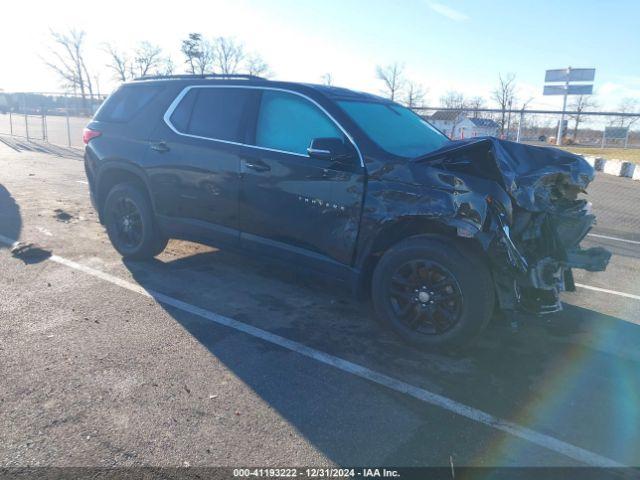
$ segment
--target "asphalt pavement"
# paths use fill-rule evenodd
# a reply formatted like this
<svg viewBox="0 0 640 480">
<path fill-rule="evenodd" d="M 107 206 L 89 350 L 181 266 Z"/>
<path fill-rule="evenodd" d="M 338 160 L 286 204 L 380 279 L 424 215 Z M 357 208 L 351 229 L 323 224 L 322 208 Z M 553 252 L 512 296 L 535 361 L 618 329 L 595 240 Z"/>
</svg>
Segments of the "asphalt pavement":
<svg viewBox="0 0 640 480">
<path fill-rule="evenodd" d="M 0 466 L 223 466 L 384 465 L 407 466 L 529 466 L 640 465 L 640 221 L 636 211 L 640 203 L 640 184 L 628 179 L 599 175 L 588 193 L 600 222 L 584 245 L 603 245 L 615 252 L 608 271 L 601 273 L 577 272 L 578 292 L 564 294 L 565 311 L 546 318 L 523 317 L 516 332 L 505 320 L 495 319 L 476 345 L 454 357 L 409 348 L 377 325 L 367 304 L 359 304 L 329 284 L 316 282 L 286 269 L 192 243 L 173 241 L 156 261 L 124 262 L 112 248 L 90 205 L 81 161 L 37 152 L 17 152 L 0 143 L 0 313 L 0 362 L 4 379 L 0 384 Z M 12 255 L 9 243 L 15 240 L 33 245 Z"/>
</svg>

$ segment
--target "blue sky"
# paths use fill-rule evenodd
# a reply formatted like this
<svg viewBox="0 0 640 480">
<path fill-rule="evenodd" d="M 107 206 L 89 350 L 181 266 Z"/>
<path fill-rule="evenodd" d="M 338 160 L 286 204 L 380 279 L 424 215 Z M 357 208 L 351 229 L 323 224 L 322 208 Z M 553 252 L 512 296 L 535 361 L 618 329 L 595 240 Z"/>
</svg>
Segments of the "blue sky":
<svg viewBox="0 0 640 480">
<path fill-rule="evenodd" d="M 522 101 L 534 96 L 533 106 L 559 108 L 560 98 L 540 96 L 545 69 L 567 66 L 597 68 L 595 85 L 599 103 L 605 108 L 614 108 L 623 96 L 640 98 L 640 1 L 550 0 L 525 1 L 423 0 L 250 0 L 168 3 L 114 0 L 97 8 L 88 8 L 86 1 L 71 0 L 57 2 L 12 2 L 4 7 L 4 18 L 15 19 L 0 30 L 0 57 L 7 63 L 21 68 L 0 68 L 0 88 L 7 90 L 59 90 L 59 82 L 42 64 L 38 56 L 47 56 L 47 28 L 77 27 L 87 31 L 87 51 L 91 68 L 99 76 L 102 91 L 111 89 L 115 84 L 104 66 L 106 60 L 100 46 L 107 41 L 126 49 L 142 39 L 158 43 L 170 53 L 176 63 L 180 64 L 179 41 L 190 31 L 199 31 L 208 36 L 233 36 L 267 60 L 278 79 L 318 82 L 323 73 L 331 71 L 335 84 L 378 93 L 382 85 L 375 79 L 375 65 L 397 61 L 404 64 L 408 78 L 427 87 L 429 103 L 435 103 L 446 90 L 456 89 L 468 95 L 490 96 L 499 72 L 516 74 Z M 22 48 L 16 49 L 16 38 L 24 42 Z"/>
</svg>

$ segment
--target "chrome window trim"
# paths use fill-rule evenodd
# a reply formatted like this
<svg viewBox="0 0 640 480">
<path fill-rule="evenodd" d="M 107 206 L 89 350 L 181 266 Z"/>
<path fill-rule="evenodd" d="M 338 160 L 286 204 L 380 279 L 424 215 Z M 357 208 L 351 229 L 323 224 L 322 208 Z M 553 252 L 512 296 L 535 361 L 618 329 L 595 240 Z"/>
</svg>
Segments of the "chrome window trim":
<svg viewBox="0 0 640 480">
<path fill-rule="evenodd" d="M 265 90 L 278 91 L 293 94 L 306 99 L 322 111 L 340 130 L 353 145 L 358 155 L 360 162 L 360 166 L 364 168 L 364 163 L 362 155 L 359 148 L 353 138 L 332 115 L 324 109 L 321 105 L 311 98 L 306 95 L 296 91 L 278 87 L 258 86 L 232 85 L 191 85 L 182 89 L 169 106 L 163 117 L 165 123 L 172 131 L 178 135 L 187 137 L 200 139 L 253 148 L 269 151 L 299 156 L 305 158 L 310 158 L 309 155 L 302 154 L 295 152 L 286 151 L 226 140 L 195 135 L 181 132 L 174 127 L 170 120 L 171 116 L 186 94 L 193 89 L 216 88 L 235 88 Z"/>
</svg>

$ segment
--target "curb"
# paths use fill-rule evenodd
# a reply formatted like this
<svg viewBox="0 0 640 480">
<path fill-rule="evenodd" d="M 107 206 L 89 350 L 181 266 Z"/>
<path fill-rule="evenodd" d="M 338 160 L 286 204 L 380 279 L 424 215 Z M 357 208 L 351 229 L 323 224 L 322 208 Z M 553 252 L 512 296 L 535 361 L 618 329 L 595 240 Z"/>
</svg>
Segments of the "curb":
<svg viewBox="0 0 640 480">
<path fill-rule="evenodd" d="M 597 171 L 607 174 L 616 176 L 629 178 L 640 181 L 640 165 L 631 162 L 623 161 L 616 159 L 606 159 L 601 157 L 587 156 L 576 154 L 581 156 Z"/>
</svg>

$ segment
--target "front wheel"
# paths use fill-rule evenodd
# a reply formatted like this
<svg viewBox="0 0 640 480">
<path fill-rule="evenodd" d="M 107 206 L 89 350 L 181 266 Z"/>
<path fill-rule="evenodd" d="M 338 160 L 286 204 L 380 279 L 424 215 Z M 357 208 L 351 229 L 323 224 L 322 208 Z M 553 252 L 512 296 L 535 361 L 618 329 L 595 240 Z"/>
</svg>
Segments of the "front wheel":
<svg viewBox="0 0 640 480">
<path fill-rule="evenodd" d="M 387 251 L 380 260 L 374 272 L 372 283 L 372 297 L 374 307 L 379 318 L 406 342 L 422 347 L 433 348 L 450 348 L 463 346 L 480 334 L 490 319 L 494 304 L 494 295 L 492 278 L 488 268 L 484 263 L 451 242 L 437 237 L 422 235 L 404 240 Z"/>
<path fill-rule="evenodd" d="M 140 260 L 152 258 L 162 252 L 166 246 L 168 239 L 160 234 L 156 226 L 151 205 L 146 195 L 135 185 L 131 183 L 122 183 L 113 187 L 107 196 L 105 203 L 105 221 L 108 235 L 114 247 L 124 258 Z"/>
</svg>

